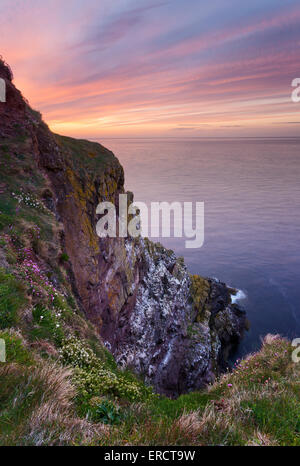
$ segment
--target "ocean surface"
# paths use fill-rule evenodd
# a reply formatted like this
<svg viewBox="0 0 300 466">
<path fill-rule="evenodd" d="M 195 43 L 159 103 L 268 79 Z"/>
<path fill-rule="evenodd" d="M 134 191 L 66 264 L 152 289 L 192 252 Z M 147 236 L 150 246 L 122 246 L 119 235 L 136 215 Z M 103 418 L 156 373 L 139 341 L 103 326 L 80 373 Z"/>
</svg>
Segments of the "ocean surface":
<svg viewBox="0 0 300 466">
<path fill-rule="evenodd" d="M 104 139 L 99 141 L 114 152 L 124 167 L 126 189 L 134 192 L 136 201 L 144 201 L 150 206 L 151 201 L 201 201 L 205 203 L 205 243 L 200 249 L 185 249 L 185 238 L 154 238 L 184 257 L 190 272 L 217 278 L 242 291 L 239 303 L 247 312 L 252 327 L 239 347 L 238 358 L 260 347 L 261 336 L 267 333 L 279 333 L 290 338 L 300 337 L 300 139 L 264 139 L 200 139 Z"/>
</svg>

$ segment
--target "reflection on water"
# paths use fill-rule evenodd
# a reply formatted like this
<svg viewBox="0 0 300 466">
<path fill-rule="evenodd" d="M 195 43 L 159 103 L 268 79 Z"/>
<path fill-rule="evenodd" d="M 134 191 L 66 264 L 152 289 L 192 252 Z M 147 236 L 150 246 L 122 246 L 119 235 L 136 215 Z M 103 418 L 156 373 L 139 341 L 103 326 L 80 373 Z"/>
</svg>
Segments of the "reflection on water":
<svg viewBox="0 0 300 466">
<path fill-rule="evenodd" d="M 162 238 L 163 244 L 175 250 L 177 254 L 183 256 L 191 272 L 218 278 L 243 291 L 246 297 L 240 302 L 246 309 L 251 323 L 251 329 L 241 346 L 239 355 L 256 349 L 260 342 L 260 337 L 268 332 L 279 333 L 291 337 L 300 336 L 300 252 L 299 248 L 300 228 L 300 139 L 189 139 L 135 140 L 131 139 L 105 140 L 101 142 L 114 152 L 125 169 L 126 188 L 134 192 L 136 200 L 147 202 L 156 201 L 205 201 L 205 243 L 201 249 L 184 249 L 184 239 Z"/>
</svg>

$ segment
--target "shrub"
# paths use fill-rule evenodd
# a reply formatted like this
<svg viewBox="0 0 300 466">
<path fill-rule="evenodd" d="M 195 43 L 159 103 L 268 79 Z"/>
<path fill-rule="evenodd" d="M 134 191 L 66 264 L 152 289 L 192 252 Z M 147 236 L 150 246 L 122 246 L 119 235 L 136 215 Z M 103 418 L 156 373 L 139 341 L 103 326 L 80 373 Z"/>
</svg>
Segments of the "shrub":
<svg viewBox="0 0 300 466">
<path fill-rule="evenodd" d="M 64 365 L 70 365 L 79 368 L 89 368 L 93 366 L 99 366 L 100 362 L 97 358 L 93 351 L 82 343 L 79 339 L 73 336 L 71 336 L 64 340 L 62 347 L 59 352 L 60 352 L 60 358 Z"/>
<path fill-rule="evenodd" d="M 98 369 L 94 368 L 89 370 L 77 369 L 75 373 L 74 382 L 77 387 L 79 393 L 82 397 L 87 398 L 97 395 L 112 395 L 112 396 L 132 401 L 136 400 L 140 400 L 144 397 L 141 389 L 136 382 L 130 382 L 126 380 L 122 374 L 116 374 L 106 369 Z"/>
<path fill-rule="evenodd" d="M 97 395 L 111 395 L 120 398 L 128 399 L 132 401 L 146 399 L 152 394 L 152 390 L 142 383 L 135 380 L 133 376 L 127 373 L 122 373 L 118 371 L 113 371 L 105 366 L 104 362 L 98 359 L 93 350 L 83 344 L 80 340 L 73 336 L 65 340 L 59 351 L 61 360 L 63 364 L 70 365 L 75 368 L 74 382 L 77 388 L 80 401 L 85 400 Z"/>
</svg>

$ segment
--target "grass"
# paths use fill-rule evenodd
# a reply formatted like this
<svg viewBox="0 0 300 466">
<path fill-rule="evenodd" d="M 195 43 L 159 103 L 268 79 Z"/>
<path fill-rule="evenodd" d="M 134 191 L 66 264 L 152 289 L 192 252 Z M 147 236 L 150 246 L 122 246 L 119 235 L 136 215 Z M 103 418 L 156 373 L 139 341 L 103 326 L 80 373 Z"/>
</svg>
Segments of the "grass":
<svg viewBox="0 0 300 466">
<path fill-rule="evenodd" d="M 40 199 L 42 190 L 46 187 L 47 182 L 44 176 L 40 170 L 35 168 L 32 162 L 32 154 L 24 144 L 17 138 L 9 140 L 6 144 L 0 144 L 0 189 L 1 193 L 0 200 L 0 231 L 7 233 L 12 228 L 17 232 L 22 233 L 22 219 L 26 221 L 39 226 L 41 230 L 41 235 L 44 239 L 49 240 L 53 237 L 52 228 L 53 220 L 49 212 L 44 206 Z"/>
<path fill-rule="evenodd" d="M 281 395 L 272 399 L 265 397 L 244 403 L 244 407 L 250 410 L 252 414 L 251 417 L 254 423 L 258 428 L 277 439 L 280 445 L 299 445 L 300 427 L 300 406 L 299 399 L 294 396 L 286 396 L 286 394 L 281 394 Z"/>
<path fill-rule="evenodd" d="M 108 150 L 98 143 L 85 140 L 80 140 L 65 136 L 55 135 L 56 141 L 68 156 L 70 161 L 72 161 L 74 168 L 78 173 L 81 170 L 87 170 L 88 173 L 94 175 L 96 169 L 96 172 L 110 162 L 115 158 L 112 152 Z"/>
<path fill-rule="evenodd" d="M 163 417 L 168 420 L 172 421 L 180 416 L 184 413 L 186 413 L 197 410 L 203 410 L 207 404 L 210 400 L 214 399 L 214 395 L 204 392 L 192 392 L 192 393 L 179 396 L 175 401 L 165 397 L 157 397 L 150 405 L 151 412 L 154 417 L 159 418 Z"/>
<path fill-rule="evenodd" d="M 0 386 L 0 402 L 1 406 L 0 421 L 0 445 L 73 445 L 79 442 L 89 443 L 97 434 L 98 438 L 106 433 L 106 428 L 101 425 L 95 425 L 75 417 L 72 408 L 72 399 L 74 395 L 74 389 L 70 382 L 70 371 L 47 361 L 42 364 L 37 364 L 35 368 L 30 370 L 19 366 L 9 365 L 0 368 L 0 377 L 3 382 Z"/>
<path fill-rule="evenodd" d="M 0 338 L 4 339 L 5 343 L 6 353 L 6 363 L 13 363 L 23 365 L 30 365 L 34 363 L 34 360 L 32 354 L 24 344 L 22 337 L 16 332 L 7 330 L 5 331 L 0 331 Z"/>
<path fill-rule="evenodd" d="M 32 315 L 34 324 L 35 324 L 30 333 L 30 335 L 33 340 L 37 340 L 42 339 L 50 341 L 60 345 L 64 337 L 64 333 L 61 327 L 60 320 L 56 317 L 55 313 L 47 308 L 40 305 L 36 305 L 32 311 Z"/>
<path fill-rule="evenodd" d="M 15 278 L 12 274 L 6 273 L 5 269 L 0 269 L 0 328 L 7 328 L 18 325 L 19 316 L 19 312 L 21 308 L 25 305 L 26 301 L 25 289 L 23 283 Z"/>
<path fill-rule="evenodd" d="M 0 334 L 12 342 L 18 341 L 17 350 L 9 358 L 8 363 L 0 366 L 1 377 L 0 396 L 1 409 L 0 422 L 0 444 L 51 445 L 59 444 L 68 445 L 76 444 L 103 445 L 300 445 L 300 416 L 299 365 L 291 361 L 291 344 L 280 337 L 267 336 L 260 351 L 240 362 L 234 371 L 223 376 L 211 386 L 201 391 L 184 395 L 175 400 L 157 396 L 144 401 L 112 400 L 108 393 L 95 395 L 86 404 L 86 399 L 82 399 L 80 409 L 75 403 L 77 388 L 72 382 L 72 370 L 46 361 L 42 365 L 36 360 L 32 363 L 31 354 L 16 334 Z"/>
<path fill-rule="evenodd" d="M 240 363 L 233 372 L 225 375 L 207 389 L 201 392 L 184 395 L 175 400 L 169 400 L 162 397 L 150 403 L 129 408 L 126 419 L 119 431 L 115 431 L 111 439 L 114 445 L 125 444 L 140 445 L 300 445 L 299 418 L 300 399 L 299 380 L 300 367 L 291 360 L 291 346 L 287 341 L 279 337 L 267 336 L 260 351 Z"/>
</svg>

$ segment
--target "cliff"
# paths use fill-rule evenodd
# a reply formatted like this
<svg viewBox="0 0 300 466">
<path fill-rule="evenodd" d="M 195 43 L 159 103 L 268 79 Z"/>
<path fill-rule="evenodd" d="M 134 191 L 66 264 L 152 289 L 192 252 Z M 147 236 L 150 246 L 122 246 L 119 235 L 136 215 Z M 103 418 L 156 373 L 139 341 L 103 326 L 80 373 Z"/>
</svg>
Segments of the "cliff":
<svg viewBox="0 0 300 466">
<path fill-rule="evenodd" d="M 35 261 L 47 280 L 47 289 L 62 293 L 94 326 L 106 348 L 111 352 L 120 367 L 129 368 L 140 375 L 160 393 L 174 398 L 182 393 L 198 389 L 213 381 L 217 375 L 226 369 L 229 354 L 242 338 L 245 327 L 245 313 L 231 301 L 231 291 L 225 284 L 215 280 L 189 274 L 182 260 L 177 258 L 173 252 L 146 239 L 119 238 L 98 239 L 95 228 L 97 222 L 96 207 L 100 201 L 109 200 L 118 205 L 118 195 L 124 192 L 124 172 L 115 155 L 100 144 L 61 136 L 52 133 L 37 112 L 33 111 L 12 82 L 11 71 L 0 61 L 0 78 L 6 79 L 6 103 L 0 103 L 1 173 L 0 226 L 7 245 L 1 249 L 0 266 L 9 271 L 26 266 L 27 261 Z M 32 285 L 26 294 L 30 305 L 37 307 L 45 297 L 42 291 L 32 291 Z M 7 256 L 8 244 L 10 253 L 10 265 Z M 25 248 L 29 251 L 29 257 L 23 254 Z M 22 248 L 23 260 L 19 256 Z"/>
<path fill-rule="evenodd" d="M 0 445 L 300 445 L 299 405 L 299 365 L 293 357 L 299 351 L 282 337 L 266 335 L 260 351 L 235 364 L 232 371 L 220 374 L 225 370 L 229 353 L 240 340 L 245 326 L 245 314 L 231 302 L 231 290 L 218 281 L 190 275 L 182 261 L 162 246 L 143 239 L 99 239 L 95 232 L 97 203 L 105 199 L 118 202 L 118 194 L 124 191 L 124 177 L 122 167 L 112 153 L 99 144 L 76 140 L 52 134 L 37 112 L 33 111 L 12 82 L 12 73 L 0 59 L 0 78 L 5 79 L 8 100 L 0 106 Z M 215 379 L 214 384 L 200 388 Z"/>
</svg>

